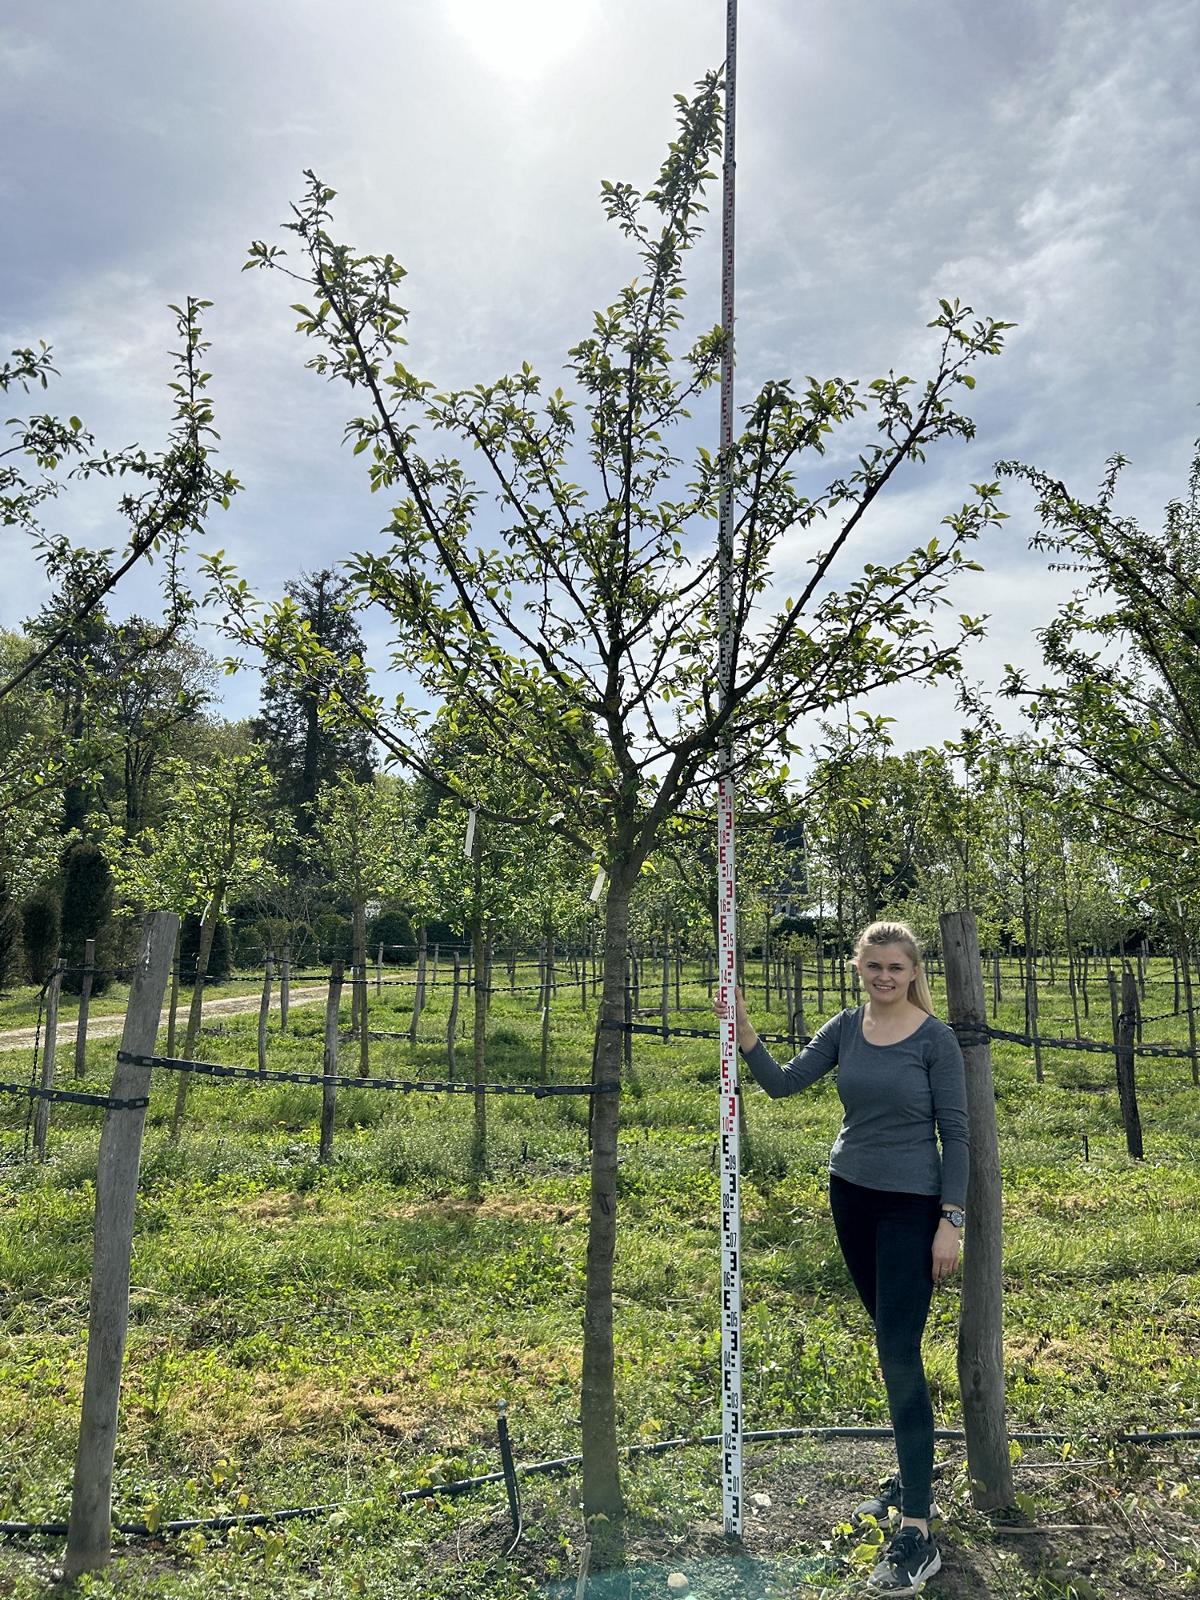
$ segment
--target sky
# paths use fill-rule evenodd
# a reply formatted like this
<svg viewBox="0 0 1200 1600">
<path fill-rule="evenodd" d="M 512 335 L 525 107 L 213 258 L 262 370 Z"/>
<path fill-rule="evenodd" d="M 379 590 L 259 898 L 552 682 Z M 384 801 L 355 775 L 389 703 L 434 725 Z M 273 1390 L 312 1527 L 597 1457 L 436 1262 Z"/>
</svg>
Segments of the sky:
<svg viewBox="0 0 1200 1600">
<path fill-rule="evenodd" d="M 245 488 L 211 526 L 204 547 L 224 549 L 259 595 L 275 597 L 287 579 L 378 543 L 383 509 L 340 438 L 354 398 L 309 374 L 283 279 L 241 270 L 251 239 L 275 241 L 310 167 L 337 192 L 337 232 L 363 250 L 390 251 L 407 267 L 408 364 L 443 387 L 489 379 L 529 361 L 555 385 L 568 348 L 637 268 L 597 201 L 601 178 L 650 184 L 673 133 L 673 101 L 724 55 L 723 0 L 367 0 L 337 8 L 307 0 L 210 0 L 184 8 L 154 0 L 8 0 L 0 14 L 0 347 L 50 342 L 60 374 L 45 403 L 81 417 L 104 444 L 160 447 L 168 425 L 172 302 L 203 296 L 222 458 Z M 744 400 L 763 379 L 932 373 L 940 296 L 1016 325 L 963 404 L 978 425 L 974 441 L 944 443 L 902 477 L 866 528 L 858 563 L 924 544 L 1004 458 L 1034 463 L 1090 499 L 1112 453 L 1128 456 L 1118 508 L 1152 526 L 1184 488 L 1200 422 L 1200 206 L 1200 9 L 1190 0 L 1014 0 L 741 0 L 738 66 L 737 395 Z M 989 616 L 988 636 L 968 654 L 968 676 L 993 689 L 1007 661 L 1038 667 L 1036 634 L 1070 586 L 1026 546 L 1036 524 L 1027 490 L 1006 488 L 1007 521 L 974 552 L 987 569 L 954 589 L 955 608 Z M 882 690 L 870 709 L 893 717 L 901 747 L 941 741 L 960 724 L 949 690 Z M 46 596 L 30 551 L 9 531 L 0 545 L 0 625 L 16 627 Z M 64 498 L 55 527 L 103 547 L 120 537 L 112 490 Z M 691 268 L 694 315 L 719 320 L 718 193 L 709 236 Z M 248 670 L 223 682 L 227 715 L 255 710 L 259 676 Z M 124 583 L 114 615 L 152 605 L 152 579 Z M 367 658 L 383 665 L 386 637 L 370 623 Z"/>
</svg>

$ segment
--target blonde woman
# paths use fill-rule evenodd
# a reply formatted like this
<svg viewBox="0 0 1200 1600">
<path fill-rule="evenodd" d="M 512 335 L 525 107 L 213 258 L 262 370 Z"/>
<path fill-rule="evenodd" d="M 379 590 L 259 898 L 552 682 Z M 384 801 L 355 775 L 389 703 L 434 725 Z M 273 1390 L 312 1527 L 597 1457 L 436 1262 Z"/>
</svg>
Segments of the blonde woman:
<svg viewBox="0 0 1200 1600">
<path fill-rule="evenodd" d="M 913 1595 L 942 1565 L 929 1525 L 934 1436 L 932 1407 L 921 1355 L 921 1342 L 934 1286 L 944 1283 L 957 1268 L 963 1228 L 969 1156 L 964 1065 L 952 1029 L 934 1017 L 919 944 L 905 923 L 877 921 L 858 935 L 853 958 L 865 991 L 866 1003 L 833 1016 L 786 1067 L 774 1060 L 748 1020 L 742 993 L 735 992 L 738 1044 L 756 1081 L 774 1098 L 801 1091 L 835 1068 L 844 1117 L 829 1160 L 831 1210 L 841 1250 L 857 1292 L 872 1320 L 896 1443 L 899 1473 L 880 1500 L 900 1508 L 901 1526 L 869 1582 L 872 1590 L 893 1595 Z"/>
</svg>

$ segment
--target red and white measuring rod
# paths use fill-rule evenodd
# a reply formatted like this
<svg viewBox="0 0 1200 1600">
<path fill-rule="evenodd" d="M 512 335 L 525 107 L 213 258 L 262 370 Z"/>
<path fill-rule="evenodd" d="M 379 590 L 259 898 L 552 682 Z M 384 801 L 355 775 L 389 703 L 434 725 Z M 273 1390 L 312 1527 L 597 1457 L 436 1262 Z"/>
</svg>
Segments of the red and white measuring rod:
<svg viewBox="0 0 1200 1600">
<path fill-rule="evenodd" d="M 740 1536 L 742 1524 L 742 1442 L 740 1164 L 738 1097 L 738 1060 L 734 999 L 736 976 L 736 887 L 734 817 L 735 801 L 731 736 L 727 723 L 720 747 L 718 797 L 718 997 L 725 1007 L 721 1030 L 721 1267 L 723 1524 L 726 1536 Z M 733 553 L 734 500 L 733 465 L 735 110 L 737 25 L 737 0 L 727 0 L 722 233 L 722 326 L 724 335 L 720 408 L 720 486 L 718 530 L 719 611 L 719 690 L 722 710 L 729 706 L 736 660 L 736 619 L 734 606 Z"/>
</svg>

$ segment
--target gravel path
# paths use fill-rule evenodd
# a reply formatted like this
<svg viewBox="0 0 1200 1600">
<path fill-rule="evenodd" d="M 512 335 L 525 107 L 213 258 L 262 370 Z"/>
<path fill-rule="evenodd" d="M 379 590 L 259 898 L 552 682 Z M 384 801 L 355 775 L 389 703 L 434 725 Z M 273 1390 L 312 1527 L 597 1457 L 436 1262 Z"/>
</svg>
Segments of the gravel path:
<svg viewBox="0 0 1200 1600">
<path fill-rule="evenodd" d="M 206 1000 L 203 1007 L 203 1019 L 238 1014 L 257 1013 L 261 1000 L 259 995 L 249 994 Z M 120 1014 L 89 1017 L 88 1040 L 121 1036 L 125 1017 Z M 34 1027 L 0 1031 L 0 1051 L 33 1047 L 37 1031 Z M 327 986 L 313 987 L 292 988 L 289 998 L 289 1009 L 324 1002 L 327 995 Z M 58 1042 L 60 1047 L 69 1037 L 72 1041 L 77 1033 L 74 1016 L 60 1020 Z M 181 999 L 177 1019 L 180 1036 L 186 1026 L 187 1008 Z M 164 1004 L 159 1028 L 166 1029 L 168 1010 Z M 278 998 L 275 994 L 271 1009 L 273 1015 L 278 1015 Z"/>
</svg>

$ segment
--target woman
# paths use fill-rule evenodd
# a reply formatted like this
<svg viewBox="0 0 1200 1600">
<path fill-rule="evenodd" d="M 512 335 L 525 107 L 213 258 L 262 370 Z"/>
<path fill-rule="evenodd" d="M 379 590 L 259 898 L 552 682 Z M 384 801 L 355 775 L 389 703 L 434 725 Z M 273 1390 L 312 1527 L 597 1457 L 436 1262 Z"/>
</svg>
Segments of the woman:
<svg viewBox="0 0 1200 1600">
<path fill-rule="evenodd" d="M 736 991 L 735 1015 L 739 1046 L 756 1081 L 774 1098 L 798 1092 L 837 1067 L 837 1086 L 845 1114 L 829 1160 L 831 1210 L 840 1247 L 854 1285 L 873 1323 L 897 1449 L 900 1476 L 882 1502 L 900 1504 L 901 1526 L 869 1582 L 872 1589 L 894 1595 L 914 1594 L 942 1563 L 928 1524 L 933 1456 L 933 1414 L 920 1348 L 934 1285 L 944 1284 L 957 1268 L 963 1228 L 969 1157 L 964 1066 L 952 1029 L 932 1016 L 932 1003 L 916 937 L 902 922 L 876 922 L 859 934 L 853 959 L 866 993 L 865 1004 L 832 1017 L 793 1061 L 782 1067 L 764 1046 L 749 1022 L 741 990 Z"/>
</svg>

